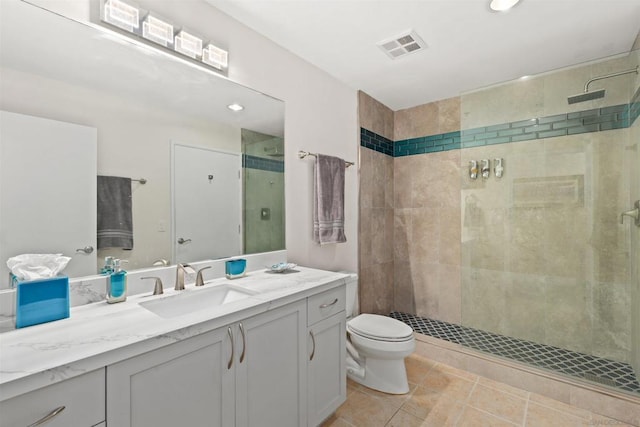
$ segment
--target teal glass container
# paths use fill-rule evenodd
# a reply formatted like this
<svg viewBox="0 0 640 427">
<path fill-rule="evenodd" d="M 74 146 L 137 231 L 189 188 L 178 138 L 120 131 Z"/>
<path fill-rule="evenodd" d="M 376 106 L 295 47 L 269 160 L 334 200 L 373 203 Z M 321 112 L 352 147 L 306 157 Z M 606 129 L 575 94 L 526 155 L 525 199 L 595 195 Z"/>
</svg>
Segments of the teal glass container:
<svg viewBox="0 0 640 427">
<path fill-rule="evenodd" d="M 233 260 L 229 260 L 225 262 L 225 274 L 228 279 L 233 279 L 245 276 L 246 270 L 246 259 L 235 259 Z"/>
</svg>

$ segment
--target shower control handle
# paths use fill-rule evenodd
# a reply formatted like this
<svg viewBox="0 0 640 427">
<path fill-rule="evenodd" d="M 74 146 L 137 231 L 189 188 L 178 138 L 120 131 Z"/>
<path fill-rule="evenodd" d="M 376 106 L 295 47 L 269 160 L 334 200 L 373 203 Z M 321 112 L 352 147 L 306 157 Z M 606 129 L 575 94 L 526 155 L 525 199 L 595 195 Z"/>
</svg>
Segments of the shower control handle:
<svg viewBox="0 0 640 427">
<path fill-rule="evenodd" d="M 639 227 L 640 227 L 640 200 L 637 200 L 634 204 L 634 209 L 624 212 L 620 215 L 620 223 L 623 224 L 624 222 L 624 217 L 627 216 L 634 218 L 634 224 Z"/>
<path fill-rule="evenodd" d="M 469 175 L 470 179 L 474 180 L 477 179 L 478 173 L 478 164 L 476 160 L 470 160 L 469 163 Z"/>
<path fill-rule="evenodd" d="M 487 159 L 483 159 L 479 162 L 481 162 L 481 170 L 482 178 L 484 179 L 488 179 L 490 175 L 490 161 Z"/>
</svg>

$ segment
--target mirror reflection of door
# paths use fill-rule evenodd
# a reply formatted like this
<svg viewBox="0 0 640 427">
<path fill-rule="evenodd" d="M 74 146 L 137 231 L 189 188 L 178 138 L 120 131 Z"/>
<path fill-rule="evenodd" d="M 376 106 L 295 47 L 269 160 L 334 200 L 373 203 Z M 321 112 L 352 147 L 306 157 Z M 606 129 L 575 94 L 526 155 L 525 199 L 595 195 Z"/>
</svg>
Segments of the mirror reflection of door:
<svg viewBox="0 0 640 427">
<path fill-rule="evenodd" d="M 173 143 L 173 198 L 173 242 L 174 262 L 180 263 L 234 256 L 242 253 L 241 213 L 241 155 Z"/>
<path fill-rule="evenodd" d="M 61 253 L 72 258 L 62 274 L 74 277 L 96 274 L 96 216 L 97 132 L 95 128 L 4 111 L 0 112 L 0 289 L 8 287 L 8 269 L 5 263 L 9 257 L 27 253 Z"/>
</svg>

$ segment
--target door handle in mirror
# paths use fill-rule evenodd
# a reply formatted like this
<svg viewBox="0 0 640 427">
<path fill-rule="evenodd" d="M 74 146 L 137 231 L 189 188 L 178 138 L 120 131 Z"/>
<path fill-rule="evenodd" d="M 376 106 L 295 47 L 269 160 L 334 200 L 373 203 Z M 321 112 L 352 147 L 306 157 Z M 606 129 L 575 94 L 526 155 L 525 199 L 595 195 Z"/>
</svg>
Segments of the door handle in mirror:
<svg viewBox="0 0 640 427">
<path fill-rule="evenodd" d="M 80 253 L 81 252 L 86 254 L 90 254 L 93 253 L 94 249 L 92 246 L 86 246 L 83 248 L 76 249 L 76 253 Z"/>
<path fill-rule="evenodd" d="M 179 244 L 183 244 L 191 242 L 191 239 L 185 239 L 181 237 L 177 239 L 177 243 Z"/>
</svg>

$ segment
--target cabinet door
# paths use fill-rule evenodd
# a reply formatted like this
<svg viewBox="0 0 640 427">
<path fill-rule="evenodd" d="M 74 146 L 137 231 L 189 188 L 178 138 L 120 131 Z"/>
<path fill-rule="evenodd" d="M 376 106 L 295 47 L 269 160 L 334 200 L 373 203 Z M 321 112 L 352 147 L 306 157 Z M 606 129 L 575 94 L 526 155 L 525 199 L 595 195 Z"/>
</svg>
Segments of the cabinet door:
<svg viewBox="0 0 640 427">
<path fill-rule="evenodd" d="M 251 318 L 238 325 L 238 329 L 243 326 L 245 347 L 242 342 L 242 332 L 237 339 L 241 342 L 236 345 L 237 375 L 236 391 L 237 401 L 236 426 L 283 427 L 298 427 L 306 424 L 306 303 L 298 302 Z"/>
<path fill-rule="evenodd" d="M 121 427 L 230 426 L 234 425 L 234 367 L 227 366 L 231 357 L 230 340 L 227 328 L 222 328 L 118 363 L 107 367 L 107 425 Z"/>
<path fill-rule="evenodd" d="M 71 426 L 88 427 L 104 421 L 105 378 L 104 369 L 100 369 L 95 371 L 67 380 L 0 402 L 0 426 L 5 427 L 26 426 L 35 425 L 39 421 L 48 427 L 66 427 Z"/>
<path fill-rule="evenodd" d="M 346 328 L 345 311 L 310 326 L 308 339 L 309 347 L 308 370 L 308 398 L 309 426 L 317 426 L 337 409 L 346 399 Z"/>
</svg>

